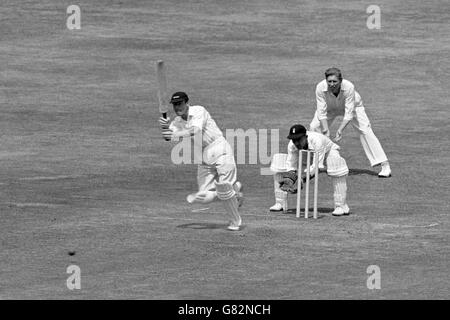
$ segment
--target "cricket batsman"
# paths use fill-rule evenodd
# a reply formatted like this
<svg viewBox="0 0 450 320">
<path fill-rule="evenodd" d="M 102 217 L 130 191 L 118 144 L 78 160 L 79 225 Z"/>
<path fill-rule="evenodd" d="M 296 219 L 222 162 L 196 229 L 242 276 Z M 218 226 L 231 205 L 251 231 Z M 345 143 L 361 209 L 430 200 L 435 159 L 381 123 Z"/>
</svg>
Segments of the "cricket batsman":
<svg viewBox="0 0 450 320">
<path fill-rule="evenodd" d="M 316 112 L 310 124 L 310 130 L 322 133 L 328 137 L 330 137 L 328 121 L 332 122 L 337 116 L 344 116 L 333 140 L 337 142 L 342 139 L 343 131 L 350 122 L 357 131 L 366 156 L 370 162 L 371 166 L 381 165 L 381 170 L 378 175 L 381 179 L 391 177 L 391 169 L 386 155 L 378 139 L 371 128 L 371 124 L 367 116 L 361 97 L 351 82 L 342 78 L 342 72 L 337 68 L 330 68 L 325 71 L 325 79 L 318 83 L 316 87 Z M 323 162 L 319 164 L 319 168 L 323 168 Z"/>
<path fill-rule="evenodd" d="M 348 215 L 350 210 L 346 200 L 347 188 L 346 178 L 349 171 L 345 159 L 341 157 L 339 152 L 340 147 L 323 134 L 317 132 L 307 131 L 303 125 L 297 124 L 290 128 L 289 134 L 286 138 L 290 139 L 287 149 L 287 154 L 275 154 L 272 160 L 271 169 L 274 174 L 274 190 L 276 203 L 270 209 L 270 211 L 287 211 L 287 197 L 288 193 L 293 193 L 300 192 L 297 188 L 298 185 L 301 189 L 301 173 L 297 173 L 299 157 L 299 150 L 308 150 L 318 152 L 313 156 L 318 156 L 318 162 L 326 160 L 327 168 L 327 173 L 332 179 L 334 198 L 334 210 L 332 214 L 336 216 Z M 310 172 L 314 175 L 314 164 L 310 168 Z"/>
<path fill-rule="evenodd" d="M 206 204 L 218 199 L 223 203 L 226 211 L 231 221 L 227 229 L 233 231 L 239 231 L 242 224 L 242 220 L 239 212 L 239 208 L 242 203 L 242 187 L 241 183 L 237 181 L 237 170 L 232 148 L 226 140 L 222 133 L 209 113 L 203 106 L 197 105 L 190 105 L 188 95 L 184 92 L 177 92 L 172 95 L 170 102 L 173 106 L 176 116 L 171 123 L 169 118 L 160 117 L 159 122 L 163 139 L 170 141 L 179 141 L 179 139 L 193 139 L 194 143 L 194 152 L 202 153 L 194 155 L 198 160 L 199 155 L 202 160 L 198 167 L 197 176 L 198 192 L 187 196 L 188 203 L 201 203 Z"/>
</svg>

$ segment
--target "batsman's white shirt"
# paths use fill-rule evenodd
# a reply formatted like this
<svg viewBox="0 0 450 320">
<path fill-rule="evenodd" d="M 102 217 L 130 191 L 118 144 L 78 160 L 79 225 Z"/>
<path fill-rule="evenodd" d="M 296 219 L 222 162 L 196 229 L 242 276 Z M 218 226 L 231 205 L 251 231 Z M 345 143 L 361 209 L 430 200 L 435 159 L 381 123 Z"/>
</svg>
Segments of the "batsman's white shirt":
<svg viewBox="0 0 450 320">
<path fill-rule="evenodd" d="M 338 150 L 341 148 L 326 136 L 320 133 L 311 131 L 307 131 L 308 141 L 308 150 L 315 151 L 318 153 L 318 157 L 319 163 L 323 163 L 326 154 L 330 152 L 330 150 Z M 295 145 L 291 140 L 288 144 L 287 150 L 288 154 L 286 162 L 288 171 L 298 169 L 299 151 Z"/>
<path fill-rule="evenodd" d="M 200 192 L 215 189 L 214 180 L 222 183 L 227 182 L 233 185 L 236 181 L 236 164 L 234 158 L 233 151 L 231 147 L 224 137 L 221 131 L 214 120 L 209 113 L 203 106 L 196 105 L 194 106 L 189 106 L 187 122 L 179 116 L 175 117 L 169 127 L 175 132 L 189 129 L 193 127 L 198 127 L 201 131 L 201 137 L 191 137 L 194 142 L 194 152 L 202 152 L 202 163 L 198 167 L 197 180 Z M 193 155 L 197 158 L 201 155 Z"/>
<path fill-rule="evenodd" d="M 343 115 L 345 120 L 352 120 L 354 113 L 356 107 L 362 106 L 362 101 L 361 97 L 354 87 L 354 84 L 344 78 L 341 83 L 341 87 L 340 92 L 337 97 L 329 90 L 326 80 L 324 80 L 317 84 L 316 89 L 317 115 L 319 120 L 327 119 L 327 115 L 331 118 Z"/>
<path fill-rule="evenodd" d="M 180 116 L 175 117 L 169 128 L 176 132 L 176 131 L 189 129 L 193 127 L 196 127 L 200 129 L 202 134 L 201 141 L 196 141 L 197 143 L 201 142 L 201 146 L 203 149 L 219 138 L 224 137 L 221 131 L 218 127 L 216 123 L 212 118 L 207 110 L 202 106 L 197 105 L 195 106 L 189 106 L 188 113 L 188 117 L 187 121 Z"/>
</svg>

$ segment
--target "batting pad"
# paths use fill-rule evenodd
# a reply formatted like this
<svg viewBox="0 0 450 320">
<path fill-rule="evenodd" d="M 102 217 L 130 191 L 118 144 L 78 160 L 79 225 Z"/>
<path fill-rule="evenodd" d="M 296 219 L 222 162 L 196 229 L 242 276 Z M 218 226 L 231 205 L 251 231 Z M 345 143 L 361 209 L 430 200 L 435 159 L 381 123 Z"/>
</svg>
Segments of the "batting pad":
<svg viewBox="0 0 450 320">
<path fill-rule="evenodd" d="M 344 176 L 342 177 L 333 177 L 332 179 L 333 183 L 334 195 L 335 208 L 338 207 L 343 207 L 346 203 L 347 186 L 346 181 L 346 177 Z"/>
<path fill-rule="evenodd" d="M 280 203 L 282 205 L 284 212 L 285 210 L 286 212 L 288 203 L 287 204 L 288 198 L 288 193 L 285 191 L 279 190 L 275 190 L 275 197 L 276 203 Z"/>
<path fill-rule="evenodd" d="M 238 224 L 241 220 L 238 208 L 238 201 L 235 195 L 235 191 L 231 184 L 227 183 L 221 183 L 215 182 L 216 188 L 217 196 L 222 202 L 228 215 L 229 215 L 234 223 Z"/>
<path fill-rule="evenodd" d="M 280 188 L 280 184 L 283 180 L 283 174 L 281 173 L 276 173 L 273 175 L 274 181 L 274 189 L 275 191 L 279 191 L 281 190 Z"/>
<path fill-rule="evenodd" d="M 327 172 L 329 176 L 334 177 L 341 177 L 346 176 L 349 172 L 348 166 L 347 165 L 345 159 L 340 156 L 338 151 L 332 150 L 331 150 L 327 158 Z"/>
<path fill-rule="evenodd" d="M 288 154 L 280 153 L 276 153 L 278 154 L 274 154 L 271 163 L 270 168 L 271 172 L 275 174 L 281 172 L 285 172 L 287 171 L 287 167 L 286 163 Z"/>
</svg>

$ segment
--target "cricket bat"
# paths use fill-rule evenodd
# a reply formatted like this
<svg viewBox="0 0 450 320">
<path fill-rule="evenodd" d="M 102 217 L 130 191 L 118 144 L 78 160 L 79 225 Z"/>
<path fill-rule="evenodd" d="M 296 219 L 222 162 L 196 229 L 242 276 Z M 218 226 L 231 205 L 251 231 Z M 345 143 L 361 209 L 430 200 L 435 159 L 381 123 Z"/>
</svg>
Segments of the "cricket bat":
<svg viewBox="0 0 450 320">
<path fill-rule="evenodd" d="M 158 60 L 156 64 L 156 69 L 158 88 L 157 92 L 159 104 L 159 111 L 162 115 L 162 117 L 166 119 L 167 117 L 168 108 L 167 101 L 168 97 L 167 96 L 167 83 L 165 69 L 164 65 L 164 61 L 160 60 Z"/>
</svg>

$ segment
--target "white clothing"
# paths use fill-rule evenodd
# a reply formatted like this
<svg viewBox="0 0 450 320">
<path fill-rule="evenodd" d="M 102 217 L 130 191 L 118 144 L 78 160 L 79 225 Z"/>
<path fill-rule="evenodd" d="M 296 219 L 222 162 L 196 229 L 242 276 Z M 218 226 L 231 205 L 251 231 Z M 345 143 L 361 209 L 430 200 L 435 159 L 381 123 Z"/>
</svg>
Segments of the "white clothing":
<svg viewBox="0 0 450 320">
<path fill-rule="evenodd" d="M 336 150 L 340 150 L 340 147 L 332 141 L 326 136 L 320 133 L 311 131 L 307 131 L 308 149 L 309 150 L 318 152 L 318 162 L 322 164 L 324 160 L 327 153 L 329 153 L 332 149 Z M 288 144 L 287 151 L 288 149 L 288 154 L 286 162 L 287 171 L 296 170 L 298 169 L 299 151 L 295 145 L 291 140 Z"/>
<path fill-rule="evenodd" d="M 216 123 L 212 118 L 207 110 L 202 106 L 197 105 L 195 106 L 188 106 L 188 117 L 187 121 L 180 116 L 176 116 L 172 122 L 169 127 L 173 132 L 190 129 L 192 127 L 196 127 L 201 129 L 201 147 L 203 148 L 207 146 L 217 139 L 224 136 L 218 127 Z"/>
<path fill-rule="evenodd" d="M 236 181 L 236 165 L 232 149 L 214 120 L 206 109 L 202 106 L 197 105 L 195 106 L 188 106 L 188 116 L 187 121 L 178 116 L 170 124 L 169 128 L 175 132 L 189 129 L 193 127 L 198 127 L 201 131 L 201 139 L 194 136 L 191 137 L 198 145 L 193 148 L 194 152 L 202 151 L 202 163 L 198 165 L 197 180 L 199 191 L 215 191 L 215 181 L 222 183 L 229 183 L 233 186 Z M 194 158 L 198 159 L 198 155 L 194 155 Z"/>
<path fill-rule="evenodd" d="M 362 146 L 369 161 L 372 167 L 387 161 L 387 157 L 378 139 L 375 135 L 372 129 L 363 104 L 361 97 L 355 89 L 353 84 L 350 81 L 343 79 L 341 85 L 341 90 L 337 98 L 328 88 L 326 80 L 321 81 L 316 87 L 316 98 L 317 104 L 316 111 L 309 128 L 311 131 L 322 132 L 321 127 L 320 120 L 327 119 L 331 122 L 338 116 L 343 116 L 345 120 L 351 120 L 351 124 L 358 132 Z"/>
</svg>

